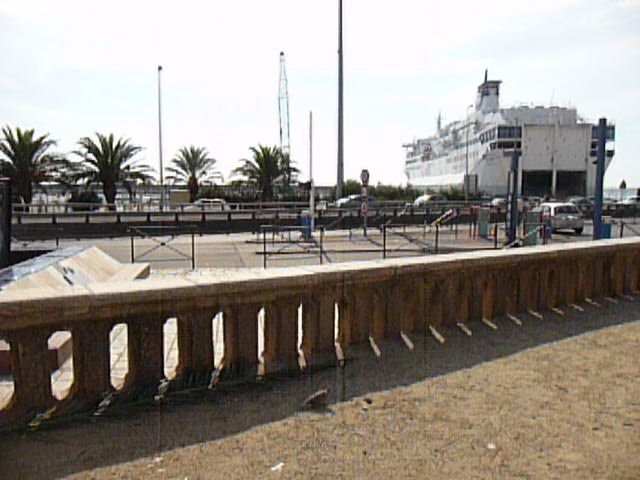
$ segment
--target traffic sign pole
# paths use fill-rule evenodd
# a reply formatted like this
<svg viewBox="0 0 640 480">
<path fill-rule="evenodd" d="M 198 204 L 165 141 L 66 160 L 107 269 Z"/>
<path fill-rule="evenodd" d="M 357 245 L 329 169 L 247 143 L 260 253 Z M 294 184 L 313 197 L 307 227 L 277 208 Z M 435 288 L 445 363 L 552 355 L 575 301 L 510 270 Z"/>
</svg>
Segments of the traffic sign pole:
<svg viewBox="0 0 640 480">
<path fill-rule="evenodd" d="M 361 213 L 363 217 L 363 233 L 366 238 L 367 234 L 367 226 L 368 204 L 368 190 L 369 174 L 368 170 L 364 169 L 361 172 L 360 178 L 362 183 L 361 196 Z"/>
</svg>

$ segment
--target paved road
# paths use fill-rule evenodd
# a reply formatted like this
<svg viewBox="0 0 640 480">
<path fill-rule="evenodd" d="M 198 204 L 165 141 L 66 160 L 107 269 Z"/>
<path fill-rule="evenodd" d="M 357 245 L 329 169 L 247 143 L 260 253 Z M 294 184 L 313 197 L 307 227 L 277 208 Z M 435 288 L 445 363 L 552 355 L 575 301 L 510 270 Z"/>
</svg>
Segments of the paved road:
<svg viewBox="0 0 640 480">
<path fill-rule="evenodd" d="M 250 267 L 259 268 L 263 266 L 263 238 L 256 235 L 246 233 L 240 234 L 194 236 L 195 268 L 241 268 Z M 323 244 L 323 262 L 332 263 L 356 260 L 366 260 L 383 259 L 384 238 L 378 229 L 369 229 L 367 238 L 360 229 L 350 232 L 346 230 L 326 232 Z M 135 239 L 133 249 L 135 260 L 141 262 L 150 262 L 153 270 L 178 270 L 191 268 L 191 236 L 157 237 L 153 239 Z M 278 267 L 294 265 L 313 265 L 321 263 L 317 243 L 296 243 L 299 238 L 299 232 L 291 232 L 282 238 L 267 236 L 268 267 Z M 412 256 L 430 254 L 435 251 L 435 231 L 412 227 L 405 230 L 397 228 L 388 231 L 386 241 L 387 257 Z M 455 250 L 488 249 L 495 247 L 493 240 L 469 239 L 469 226 L 460 226 L 457 232 L 452 228 L 444 228 L 439 231 L 438 246 L 440 252 Z M 95 245 L 121 262 L 131 262 L 132 247 L 130 238 L 90 240 L 62 240 L 59 246 Z M 592 225 L 588 222 L 582 235 L 576 235 L 570 232 L 554 233 L 552 243 L 561 243 L 592 240 Z M 56 248 L 53 241 L 44 242 L 14 243 L 14 248 Z M 624 237 L 640 235 L 640 225 L 627 225 L 624 230 Z M 612 236 L 617 238 L 620 233 L 619 225 L 613 225 Z M 315 241 L 320 242 L 319 234 L 315 234 Z M 503 242 L 503 238 L 499 238 L 499 245 Z"/>
</svg>

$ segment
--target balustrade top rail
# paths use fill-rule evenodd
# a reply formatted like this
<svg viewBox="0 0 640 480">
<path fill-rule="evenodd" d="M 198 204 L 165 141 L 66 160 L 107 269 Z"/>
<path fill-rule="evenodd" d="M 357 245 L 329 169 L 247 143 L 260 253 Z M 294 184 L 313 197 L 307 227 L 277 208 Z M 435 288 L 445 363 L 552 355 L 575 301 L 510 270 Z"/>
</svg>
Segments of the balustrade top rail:
<svg viewBox="0 0 640 480">
<path fill-rule="evenodd" d="M 422 257 L 399 258 L 370 261 L 359 261 L 319 266 L 286 267 L 275 269 L 250 269 L 195 272 L 178 278 L 152 278 L 144 280 L 70 287 L 63 290 L 40 289 L 0 292 L 0 333 L 19 328 L 112 318 L 116 319 L 134 315 L 156 314 L 167 318 L 212 305 L 262 301 L 318 288 L 362 282 L 372 278 L 379 279 L 402 275 L 406 273 L 440 273 L 462 269 L 469 271 L 477 268 L 510 266 L 514 268 L 527 261 L 545 262 L 566 254 L 584 254 L 614 252 L 622 247 L 640 248 L 640 238 L 627 238 L 576 243 L 493 251 L 478 251 Z"/>
</svg>

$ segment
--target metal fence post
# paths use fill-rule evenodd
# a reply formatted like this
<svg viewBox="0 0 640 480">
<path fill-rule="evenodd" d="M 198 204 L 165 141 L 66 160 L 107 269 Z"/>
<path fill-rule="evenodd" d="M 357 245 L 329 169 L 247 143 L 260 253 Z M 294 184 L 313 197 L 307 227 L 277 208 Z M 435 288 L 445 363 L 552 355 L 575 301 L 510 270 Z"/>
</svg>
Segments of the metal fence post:
<svg viewBox="0 0 640 480">
<path fill-rule="evenodd" d="M 439 223 L 436 223 L 435 243 L 435 252 L 437 255 L 438 251 L 439 235 Z"/>
<path fill-rule="evenodd" d="M 131 263 L 133 263 L 135 262 L 134 243 L 134 236 L 132 232 L 131 237 Z"/>
<path fill-rule="evenodd" d="M 266 236 L 266 232 L 264 228 L 263 229 L 263 268 L 267 269 L 267 249 Z"/>
<path fill-rule="evenodd" d="M 498 247 L 498 223 L 494 224 L 494 248 L 497 249 Z"/>
<path fill-rule="evenodd" d="M 620 238 L 623 238 L 624 234 L 624 223 L 622 220 L 620 223 Z"/>
<path fill-rule="evenodd" d="M 387 225 L 385 224 L 383 224 L 383 259 L 386 259 L 386 242 L 387 238 L 386 233 Z"/>
<path fill-rule="evenodd" d="M 195 270 L 195 233 L 196 232 L 192 231 L 191 236 L 191 252 L 192 266 L 192 270 Z"/>
<path fill-rule="evenodd" d="M 324 226 L 322 226 L 320 230 L 320 246 L 319 250 L 320 256 L 320 263 L 322 266 L 323 262 L 323 251 L 324 231 Z"/>
</svg>

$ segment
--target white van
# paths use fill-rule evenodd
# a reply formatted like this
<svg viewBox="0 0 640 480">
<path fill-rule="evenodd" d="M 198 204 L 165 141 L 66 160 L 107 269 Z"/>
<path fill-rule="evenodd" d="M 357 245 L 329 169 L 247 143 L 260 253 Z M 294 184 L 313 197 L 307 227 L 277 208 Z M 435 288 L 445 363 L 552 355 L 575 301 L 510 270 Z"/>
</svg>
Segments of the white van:
<svg viewBox="0 0 640 480">
<path fill-rule="evenodd" d="M 539 208 L 543 215 L 549 215 L 551 222 L 552 231 L 572 229 L 578 235 L 582 233 L 584 228 L 584 221 L 581 213 L 574 203 L 547 202 L 540 204 Z"/>
</svg>

